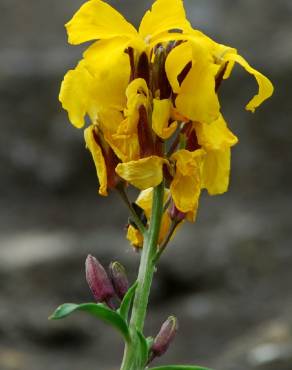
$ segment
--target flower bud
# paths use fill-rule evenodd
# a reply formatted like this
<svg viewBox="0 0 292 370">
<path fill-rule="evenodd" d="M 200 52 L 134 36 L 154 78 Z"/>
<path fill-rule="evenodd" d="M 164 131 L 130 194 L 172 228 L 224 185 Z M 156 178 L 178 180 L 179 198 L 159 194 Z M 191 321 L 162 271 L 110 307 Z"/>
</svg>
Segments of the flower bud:
<svg viewBox="0 0 292 370">
<path fill-rule="evenodd" d="M 126 271 L 123 265 L 116 261 L 115 262 L 111 262 L 109 269 L 110 277 L 115 291 L 118 297 L 122 300 L 124 296 L 128 290 L 129 286 L 129 284 L 127 276 Z"/>
<path fill-rule="evenodd" d="M 186 216 L 186 213 L 179 211 L 175 205 L 173 200 L 172 199 L 168 210 L 168 212 L 170 217 L 172 221 L 180 222 L 184 220 Z"/>
<path fill-rule="evenodd" d="M 94 297 L 97 302 L 106 302 L 110 306 L 112 306 L 110 302 L 112 297 L 115 295 L 113 287 L 111 282 L 106 272 L 103 267 L 94 256 L 88 255 L 86 259 L 85 265 L 86 269 L 86 279 Z"/>
<path fill-rule="evenodd" d="M 151 349 L 152 353 L 152 360 L 154 357 L 158 357 L 164 354 L 167 350 L 171 342 L 174 338 L 178 328 L 177 320 L 175 316 L 170 316 L 163 324 L 159 332 L 155 338 Z"/>
</svg>

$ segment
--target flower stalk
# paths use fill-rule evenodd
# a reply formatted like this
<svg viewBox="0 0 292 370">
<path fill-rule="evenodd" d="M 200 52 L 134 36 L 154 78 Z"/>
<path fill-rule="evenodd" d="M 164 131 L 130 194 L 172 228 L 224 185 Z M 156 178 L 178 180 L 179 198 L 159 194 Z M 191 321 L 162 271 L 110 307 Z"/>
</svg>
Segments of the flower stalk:
<svg viewBox="0 0 292 370">
<path fill-rule="evenodd" d="M 123 363 L 122 362 L 121 370 L 134 370 L 136 359 L 137 349 L 138 343 L 136 335 L 136 330 L 142 331 L 143 330 L 152 282 L 155 269 L 155 264 L 154 259 L 157 249 L 158 240 L 161 223 L 163 212 L 164 182 L 154 188 L 152 204 L 152 214 L 149 229 L 144 234 L 144 243 L 140 263 L 137 281 L 138 283 L 136 290 L 130 323 L 130 329 L 132 336 L 132 340 L 131 344 L 127 344 L 125 348 Z M 141 370 L 136 368 L 135 368 L 135 370 Z"/>
</svg>

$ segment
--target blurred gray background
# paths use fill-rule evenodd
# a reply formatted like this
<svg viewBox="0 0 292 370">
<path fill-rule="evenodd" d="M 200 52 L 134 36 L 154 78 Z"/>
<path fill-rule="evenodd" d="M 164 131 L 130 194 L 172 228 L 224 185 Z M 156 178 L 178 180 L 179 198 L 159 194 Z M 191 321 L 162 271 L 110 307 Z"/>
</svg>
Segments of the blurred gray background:
<svg viewBox="0 0 292 370">
<path fill-rule="evenodd" d="M 125 264 L 133 281 L 138 265 L 138 255 L 132 252 L 125 239 L 123 230 L 127 219 L 127 211 L 114 193 L 105 199 L 97 196 L 97 184 L 92 161 L 84 146 L 82 132 L 72 128 L 57 99 L 60 83 L 65 72 L 77 63 L 84 47 L 67 46 L 64 26 L 81 4 L 82 0 L 0 0 L 0 112 L 1 116 L 0 157 L 1 180 L 0 185 L 0 370 L 117 370 L 122 354 L 122 344 L 119 337 L 104 325 L 80 314 L 61 322 L 48 322 L 47 318 L 56 306 L 66 301 L 84 302 L 92 299 L 84 279 L 84 259 L 89 252 L 95 255 L 105 264 L 116 258 Z M 178 315 L 180 323 L 179 333 L 168 354 L 155 363 L 193 363 L 213 367 L 218 370 L 292 370 L 292 300 L 291 197 L 292 91 L 292 0 L 189 0 L 184 2 L 194 27 L 202 30 L 219 42 L 235 46 L 250 63 L 271 78 L 275 86 L 275 95 L 253 114 L 246 112 L 243 107 L 256 90 L 255 81 L 238 67 L 234 72 L 233 78 L 224 83 L 220 92 L 224 114 L 232 129 L 240 137 L 240 142 L 233 151 L 233 165 L 230 191 L 221 197 L 202 196 L 197 223 L 183 227 L 163 259 L 156 274 L 146 331 L 147 335 L 156 334 L 163 320 L 170 314 Z M 110 2 L 125 14 L 136 25 L 151 1 L 117 0 Z"/>
</svg>

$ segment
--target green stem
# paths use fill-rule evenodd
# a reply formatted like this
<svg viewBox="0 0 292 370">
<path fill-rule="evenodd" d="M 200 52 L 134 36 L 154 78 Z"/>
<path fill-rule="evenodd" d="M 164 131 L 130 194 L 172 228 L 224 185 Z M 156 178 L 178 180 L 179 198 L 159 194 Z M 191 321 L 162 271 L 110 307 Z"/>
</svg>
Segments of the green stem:
<svg viewBox="0 0 292 370">
<path fill-rule="evenodd" d="M 126 192 L 123 185 L 118 185 L 116 188 L 116 189 L 124 202 L 128 208 L 132 216 L 133 220 L 141 233 L 144 234 L 146 230 L 146 228 L 145 227 L 136 213 L 136 212 L 132 206 L 132 205 L 130 202 Z"/>
<path fill-rule="evenodd" d="M 172 223 L 169 231 L 168 234 L 165 239 L 163 243 L 160 245 L 154 258 L 154 263 L 155 265 L 158 261 L 160 257 L 166 248 L 177 227 L 181 221 L 172 221 Z"/>
<path fill-rule="evenodd" d="M 153 190 L 152 212 L 149 229 L 144 235 L 144 241 L 137 280 L 138 282 L 135 295 L 130 323 L 130 329 L 132 336 L 132 342 L 126 346 L 121 370 L 140 370 L 135 363 L 137 354 L 139 350 L 138 347 L 138 339 L 136 335 L 136 330 L 143 331 L 149 297 L 153 276 L 155 269 L 154 257 L 155 257 L 157 250 L 158 240 L 163 212 L 164 181 Z"/>
</svg>

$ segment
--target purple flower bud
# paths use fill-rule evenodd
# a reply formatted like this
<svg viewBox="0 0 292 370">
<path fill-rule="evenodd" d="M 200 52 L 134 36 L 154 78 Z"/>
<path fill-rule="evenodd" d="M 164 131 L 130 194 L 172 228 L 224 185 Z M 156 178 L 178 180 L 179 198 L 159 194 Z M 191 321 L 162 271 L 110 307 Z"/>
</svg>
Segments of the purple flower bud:
<svg viewBox="0 0 292 370">
<path fill-rule="evenodd" d="M 122 300 L 129 288 L 129 284 L 127 276 L 126 271 L 123 265 L 116 261 L 115 262 L 111 262 L 109 269 L 110 277 L 115 291 L 118 297 Z"/>
<path fill-rule="evenodd" d="M 174 338 L 176 334 L 178 327 L 177 321 L 176 317 L 172 316 L 170 316 L 163 324 L 159 332 L 155 338 L 151 349 L 152 351 L 152 360 L 154 357 L 158 357 L 164 354 L 167 350 L 171 342 Z"/>
<path fill-rule="evenodd" d="M 174 221 L 180 222 L 184 220 L 186 216 L 186 213 L 179 211 L 175 205 L 173 200 L 172 199 L 168 210 L 168 211 L 170 218 Z"/>
<path fill-rule="evenodd" d="M 115 295 L 113 287 L 109 278 L 106 272 L 103 267 L 94 256 L 88 255 L 86 259 L 85 265 L 86 269 L 86 279 L 94 297 L 97 302 L 106 302 L 109 306 L 113 306 L 110 303 L 112 297 Z"/>
</svg>

